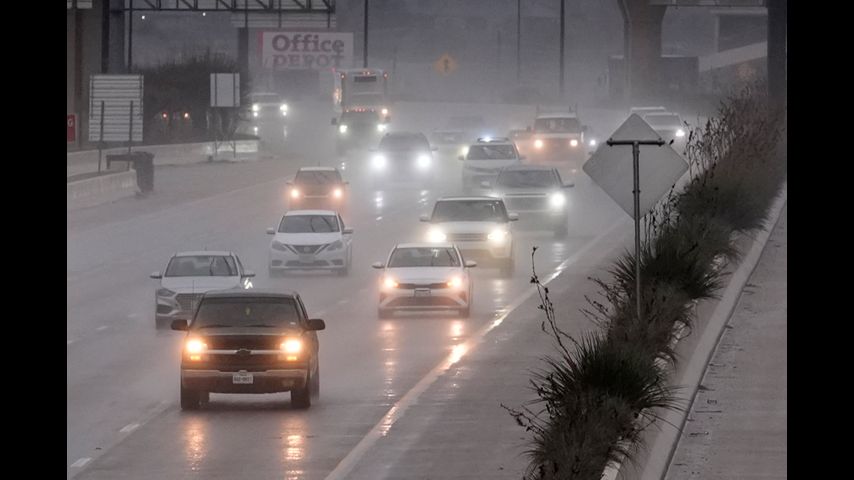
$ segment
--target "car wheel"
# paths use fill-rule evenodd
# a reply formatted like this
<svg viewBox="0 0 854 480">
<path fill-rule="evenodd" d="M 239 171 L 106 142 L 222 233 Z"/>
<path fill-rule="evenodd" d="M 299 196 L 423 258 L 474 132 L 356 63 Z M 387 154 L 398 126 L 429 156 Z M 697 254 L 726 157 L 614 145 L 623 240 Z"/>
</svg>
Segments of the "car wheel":
<svg viewBox="0 0 854 480">
<path fill-rule="evenodd" d="M 200 407 L 201 399 L 201 392 L 192 389 L 186 388 L 181 383 L 180 390 L 180 405 L 182 410 L 195 410 Z"/>
<path fill-rule="evenodd" d="M 515 266 L 514 258 L 512 256 L 508 258 L 503 259 L 500 267 L 500 271 L 502 275 L 508 277 L 513 275 Z"/>
<path fill-rule="evenodd" d="M 554 231 L 554 238 L 563 238 L 567 236 L 569 232 L 569 227 L 568 222 L 565 220 L 555 226 Z"/>
<path fill-rule="evenodd" d="M 311 395 L 315 400 L 319 398 L 320 388 L 319 359 L 318 362 L 317 367 L 314 374 L 311 378 L 312 382 L 311 383 Z"/>
<path fill-rule="evenodd" d="M 310 370 L 307 375 L 308 377 L 303 388 L 291 389 L 291 404 L 293 408 L 304 409 L 309 408 L 311 404 L 311 387 L 313 380 Z"/>
</svg>

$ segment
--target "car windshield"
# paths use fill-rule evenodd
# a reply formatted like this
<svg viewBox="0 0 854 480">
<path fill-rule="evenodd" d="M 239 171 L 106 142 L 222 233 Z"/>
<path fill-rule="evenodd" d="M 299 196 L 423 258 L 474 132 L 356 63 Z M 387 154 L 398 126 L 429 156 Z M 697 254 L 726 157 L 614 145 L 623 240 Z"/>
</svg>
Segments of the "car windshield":
<svg viewBox="0 0 854 480">
<path fill-rule="evenodd" d="M 500 160 L 515 159 L 516 155 L 515 148 L 511 145 L 471 145 L 468 151 L 467 159 L 474 160 Z"/>
<path fill-rule="evenodd" d="M 283 233 L 320 233 L 339 232 L 339 227 L 336 216 L 332 215 L 286 215 L 281 221 L 278 232 Z"/>
<path fill-rule="evenodd" d="M 340 174 L 337 170 L 331 170 L 329 171 L 299 171 L 295 178 L 294 183 L 302 185 L 313 185 L 336 184 L 341 183 L 342 181 Z"/>
<path fill-rule="evenodd" d="M 202 300 L 193 322 L 192 329 L 197 329 L 219 327 L 294 327 L 299 326 L 299 315 L 294 298 L 266 298 L 262 297 L 254 298 L 242 297 L 240 298 L 207 298 Z"/>
<path fill-rule="evenodd" d="M 437 222 L 472 221 L 493 222 L 507 222 L 507 216 L 505 206 L 501 200 L 455 200 L 451 201 L 440 201 L 436 203 L 431 219 L 432 221 Z"/>
<path fill-rule="evenodd" d="M 353 111 L 349 111 L 342 114 L 340 123 L 345 124 L 362 124 L 375 123 L 379 122 L 379 115 L 377 112 L 369 111 L 359 112 Z"/>
<path fill-rule="evenodd" d="M 428 247 L 408 248 L 396 248 L 392 254 L 388 266 L 389 268 L 410 267 L 427 267 L 431 266 L 444 267 L 456 267 L 460 266 L 460 261 L 455 250 L 451 248 L 436 248 Z"/>
<path fill-rule="evenodd" d="M 681 126 L 681 121 L 678 115 L 674 114 L 669 114 L 665 115 L 659 114 L 649 114 L 644 116 L 645 121 L 654 127 L 677 127 Z"/>
<path fill-rule="evenodd" d="M 574 117 L 568 117 L 566 118 L 539 118 L 535 120 L 534 126 L 534 130 L 538 132 L 553 133 L 581 133 L 581 125 L 578 119 Z"/>
<path fill-rule="evenodd" d="M 183 256 L 173 257 L 168 264 L 165 274 L 166 277 L 205 277 L 210 276 L 225 277 L 238 276 L 238 271 L 233 257 L 224 256 L 200 255 L 198 256 Z"/>
<path fill-rule="evenodd" d="M 403 136 L 389 135 L 382 138 L 379 148 L 383 150 L 429 150 L 430 148 L 429 144 L 425 138 L 421 136 L 409 135 Z"/>
<path fill-rule="evenodd" d="M 504 170 L 498 177 L 495 184 L 500 187 L 511 188 L 545 188 L 554 187 L 558 184 L 557 179 L 551 170 Z"/>
</svg>

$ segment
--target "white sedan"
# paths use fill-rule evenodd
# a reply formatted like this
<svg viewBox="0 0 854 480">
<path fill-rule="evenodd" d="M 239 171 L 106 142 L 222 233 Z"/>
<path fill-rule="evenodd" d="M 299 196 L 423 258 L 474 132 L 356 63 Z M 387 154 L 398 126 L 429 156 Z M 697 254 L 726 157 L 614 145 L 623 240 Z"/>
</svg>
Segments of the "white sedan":
<svg viewBox="0 0 854 480">
<path fill-rule="evenodd" d="M 378 262 L 372 264 L 373 268 L 383 270 L 380 280 L 380 288 L 378 314 L 379 318 L 389 318 L 396 310 L 458 310 L 463 318 L 468 318 L 470 314 L 473 287 L 469 269 L 476 266 L 476 262 L 464 260 L 458 248 L 452 244 L 445 243 L 433 244 L 399 244 L 393 248 L 386 263 Z"/>
<path fill-rule="evenodd" d="M 271 242 L 269 257 L 269 270 L 271 278 L 276 272 L 288 270 L 328 270 L 335 271 L 340 275 L 346 275 L 351 264 L 353 228 L 346 228 L 340 215 L 333 211 L 325 210 L 291 210 L 284 215 L 277 229 L 269 228 L 266 233 L 275 236 Z"/>
</svg>

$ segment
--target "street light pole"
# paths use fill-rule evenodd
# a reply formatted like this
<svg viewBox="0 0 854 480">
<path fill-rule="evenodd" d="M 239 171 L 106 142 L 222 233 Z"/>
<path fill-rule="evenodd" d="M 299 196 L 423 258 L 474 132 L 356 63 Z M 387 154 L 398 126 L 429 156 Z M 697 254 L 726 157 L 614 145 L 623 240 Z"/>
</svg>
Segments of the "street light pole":
<svg viewBox="0 0 854 480">
<path fill-rule="evenodd" d="M 364 0 L 364 22 L 363 26 L 364 30 L 363 59 L 363 68 L 368 68 L 368 33 L 369 11 L 369 0 Z"/>
<path fill-rule="evenodd" d="M 521 0 L 517 0 L 517 26 L 516 49 L 516 74 L 517 86 L 520 82 L 521 76 L 521 59 L 520 50 L 521 44 Z"/>
<path fill-rule="evenodd" d="M 560 70 L 559 75 L 559 96 L 562 100 L 564 96 L 564 61 L 565 53 L 564 55 L 565 33 L 565 0 L 561 0 L 560 13 L 560 59 L 559 66 Z"/>
</svg>

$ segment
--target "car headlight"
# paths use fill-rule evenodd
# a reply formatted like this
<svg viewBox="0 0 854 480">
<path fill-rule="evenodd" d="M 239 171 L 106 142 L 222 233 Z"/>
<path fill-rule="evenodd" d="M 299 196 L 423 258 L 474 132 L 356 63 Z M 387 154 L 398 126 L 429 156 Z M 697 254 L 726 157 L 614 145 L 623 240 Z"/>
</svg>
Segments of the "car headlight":
<svg viewBox="0 0 854 480">
<path fill-rule="evenodd" d="M 291 198 L 295 199 L 299 198 L 301 194 L 299 190 L 295 188 L 291 190 L 290 193 Z"/>
<path fill-rule="evenodd" d="M 332 193 L 333 197 L 335 198 L 339 198 L 339 199 L 343 196 L 343 192 L 341 188 L 335 188 Z"/>
<path fill-rule="evenodd" d="M 589 143 L 589 146 L 592 147 L 596 147 L 597 143 L 598 142 L 594 139 L 591 139 Z"/>
<path fill-rule="evenodd" d="M 381 111 L 381 113 L 383 116 L 387 116 L 389 112 L 390 111 L 386 108 L 382 108 Z"/>
<path fill-rule="evenodd" d="M 497 191 L 491 191 L 486 193 L 486 195 L 493 198 L 501 198 L 501 193 Z"/>
<path fill-rule="evenodd" d="M 301 352 L 303 345 L 302 340 L 297 338 L 286 338 L 280 345 L 280 349 L 284 352 L 288 354 L 297 354 Z"/>
<path fill-rule="evenodd" d="M 462 281 L 461 277 L 457 276 L 455 276 L 448 280 L 447 285 L 448 287 L 453 288 L 460 288 L 462 285 Z"/>
<path fill-rule="evenodd" d="M 382 284 L 384 288 L 388 289 L 397 288 L 399 284 L 398 283 L 394 278 L 390 277 L 384 277 Z"/>
<path fill-rule="evenodd" d="M 576 139 L 571 139 L 570 142 L 570 146 L 573 147 L 577 147 L 578 145 L 578 140 Z"/>
<path fill-rule="evenodd" d="M 253 117 L 257 117 L 259 116 L 259 112 L 257 111 L 253 111 L 252 113 Z"/>
<path fill-rule="evenodd" d="M 340 124 L 338 128 L 339 133 L 344 134 L 348 131 L 348 125 L 344 124 Z"/>
<path fill-rule="evenodd" d="M 463 146 L 460 151 L 460 155 L 464 157 L 467 156 L 467 155 L 469 151 L 469 147 L 467 146 Z"/>
<path fill-rule="evenodd" d="M 191 338 L 186 341 L 185 346 L 185 352 L 191 355 L 194 354 L 200 354 L 207 350 L 207 345 L 201 340 L 197 338 Z"/>
<path fill-rule="evenodd" d="M 416 164 L 418 168 L 423 170 L 428 168 L 430 167 L 431 159 L 429 155 L 425 154 L 422 154 L 417 157 Z"/>
<path fill-rule="evenodd" d="M 260 111 L 260 105 L 258 104 L 253 104 L 251 108 L 252 112 L 254 112 L 256 113 Z"/>
<path fill-rule="evenodd" d="M 427 235 L 428 241 L 434 243 L 439 243 L 447 241 L 447 235 L 443 232 L 436 228 L 434 228 L 429 230 Z"/>
<path fill-rule="evenodd" d="M 387 161 L 384 155 L 374 155 L 371 162 L 373 167 L 376 169 L 383 169 L 386 167 Z"/>
<path fill-rule="evenodd" d="M 379 123 L 378 125 L 377 123 L 377 131 L 380 132 L 384 132 L 387 130 L 388 126 L 388 125 L 383 123 Z"/>
<path fill-rule="evenodd" d="M 160 288 L 156 290 L 156 295 L 162 297 L 169 297 L 174 296 L 176 292 L 170 290 L 166 288 Z"/>
<path fill-rule="evenodd" d="M 336 240 L 336 241 L 332 243 L 327 247 L 327 251 L 333 251 L 337 250 L 342 249 L 344 245 L 342 241 L 340 240 Z"/>
<path fill-rule="evenodd" d="M 563 193 L 557 192 L 551 195 L 549 199 L 550 206 L 553 208 L 558 209 L 564 206 L 566 202 L 566 199 Z"/>
<path fill-rule="evenodd" d="M 271 243 L 271 247 L 275 250 L 284 251 L 288 251 L 288 250 L 285 244 L 275 240 Z"/>
<path fill-rule="evenodd" d="M 286 104 L 282 104 L 280 107 L 280 111 L 284 113 L 286 113 L 288 110 L 288 105 Z"/>
<path fill-rule="evenodd" d="M 684 137 L 685 135 L 685 134 L 684 130 L 680 129 L 679 128 L 676 132 L 676 137 Z"/>
<path fill-rule="evenodd" d="M 540 149 L 543 148 L 544 144 L 542 140 L 540 139 L 536 139 L 534 142 L 534 146 L 536 149 Z"/>
<path fill-rule="evenodd" d="M 487 237 L 489 241 L 500 244 L 504 242 L 508 233 L 506 230 L 498 228 L 489 233 Z"/>
</svg>

